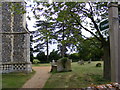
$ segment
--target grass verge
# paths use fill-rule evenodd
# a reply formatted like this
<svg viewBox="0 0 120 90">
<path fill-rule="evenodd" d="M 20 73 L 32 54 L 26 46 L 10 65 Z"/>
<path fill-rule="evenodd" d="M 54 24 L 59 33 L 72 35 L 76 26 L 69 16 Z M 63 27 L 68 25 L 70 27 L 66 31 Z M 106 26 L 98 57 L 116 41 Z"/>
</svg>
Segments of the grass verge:
<svg viewBox="0 0 120 90">
<path fill-rule="evenodd" d="M 22 72 L 20 73 L 12 73 L 6 74 L 2 74 L 2 87 L 3 89 L 8 88 L 19 88 L 23 87 L 21 86 L 25 84 L 24 83 L 32 77 L 35 73 L 35 71 L 32 72 L 28 74 Z"/>
<path fill-rule="evenodd" d="M 44 66 L 50 66 L 52 64 L 48 63 L 44 63 L 42 64 L 32 64 L 32 67 Z"/>
<path fill-rule="evenodd" d="M 80 65 L 76 62 L 77 63 L 72 63 L 72 72 L 66 72 L 56 73 L 52 73 L 51 77 L 49 78 L 44 87 L 45 88 L 84 88 L 90 86 L 92 83 L 97 85 L 100 84 L 104 84 L 109 82 L 111 81 L 104 80 L 102 74 L 103 76 L 103 62 L 99 61 L 95 61 L 95 62 L 90 63 L 92 64 L 85 63 L 85 65 Z M 96 63 L 102 63 L 102 67 L 96 67 Z"/>
</svg>

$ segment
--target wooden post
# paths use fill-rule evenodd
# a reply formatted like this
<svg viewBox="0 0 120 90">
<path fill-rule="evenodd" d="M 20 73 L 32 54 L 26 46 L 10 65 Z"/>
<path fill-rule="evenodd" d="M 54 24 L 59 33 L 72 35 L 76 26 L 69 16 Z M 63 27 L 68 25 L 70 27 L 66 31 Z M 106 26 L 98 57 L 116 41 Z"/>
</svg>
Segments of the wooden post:
<svg viewBox="0 0 120 90">
<path fill-rule="evenodd" d="M 110 3 L 109 6 L 109 23 L 110 31 L 109 29 L 110 39 L 110 49 L 111 63 L 111 81 L 114 82 L 120 82 L 120 64 L 119 66 L 120 62 L 120 34 L 119 25 L 118 10 L 118 4 L 116 4 Z"/>
</svg>

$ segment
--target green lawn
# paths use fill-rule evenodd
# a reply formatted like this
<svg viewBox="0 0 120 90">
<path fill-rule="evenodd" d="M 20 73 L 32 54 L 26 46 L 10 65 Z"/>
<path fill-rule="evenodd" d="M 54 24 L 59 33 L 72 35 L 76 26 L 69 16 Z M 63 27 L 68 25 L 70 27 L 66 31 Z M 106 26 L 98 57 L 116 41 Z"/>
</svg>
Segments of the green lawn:
<svg viewBox="0 0 120 90">
<path fill-rule="evenodd" d="M 22 73 L 15 73 L 3 74 L 2 77 L 2 88 L 18 88 L 22 87 L 23 84 L 34 75 L 35 71 L 32 72 L 28 74 Z"/>
<path fill-rule="evenodd" d="M 103 79 L 103 75 L 102 77 L 103 71 L 103 67 L 99 67 L 95 67 L 96 63 L 100 62 L 98 61 L 94 62 L 90 63 L 92 64 L 88 64 L 86 61 L 85 65 L 80 65 L 77 63 L 72 63 L 72 72 L 66 72 L 56 73 L 52 73 L 51 77 L 49 78 L 44 87 L 45 88 L 82 88 L 90 86 L 92 83 L 97 85 L 98 84 L 102 84 L 109 83 L 109 81 Z M 101 61 L 102 65 L 103 66 L 103 64 Z"/>
<path fill-rule="evenodd" d="M 32 64 L 32 67 L 43 66 L 52 66 L 50 65 L 52 64 L 48 63 L 43 64 L 45 63 L 41 64 Z"/>
<path fill-rule="evenodd" d="M 72 63 L 72 72 L 66 72 L 56 73 L 52 73 L 51 77 L 49 78 L 44 87 L 45 88 L 83 88 L 89 86 L 93 83 L 94 84 L 98 85 L 99 84 L 103 84 L 108 83 L 111 81 L 104 80 L 102 77 L 103 69 L 102 71 L 103 67 L 99 67 L 95 67 L 96 63 L 101 62 L 99 61 L 96 62 L 92 62 L 91 64 L 88 64 L 86 61 L 85 65 L 80 65 L 77 63 Z M 18 88 L 22 87 L 23 84 L 34 75 L 35 72 L 33 72 L 29 74 L 21 73 L 15 73 L 3 74 L 2 77 L 2 83 L 3 88 Z M 34 67 L 39 66 L 50 66 L 50 62 L 49 64 L 33 64 Z M 101 61 L 102 65 L 103 66 L 103 64 Z"/>
</svg>

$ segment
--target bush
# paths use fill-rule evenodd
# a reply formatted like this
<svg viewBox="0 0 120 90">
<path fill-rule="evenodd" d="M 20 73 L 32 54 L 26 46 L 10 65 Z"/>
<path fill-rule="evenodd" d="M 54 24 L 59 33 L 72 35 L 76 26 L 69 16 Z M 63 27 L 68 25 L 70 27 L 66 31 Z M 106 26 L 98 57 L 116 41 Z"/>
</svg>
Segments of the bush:
<svg viewBox="0 0 120 90">
<path fill-rule="evenodd" d="M 101 67 L 101 63 L 97 63 L 96 66 L 97 67 Z"/>
<path fill-rule="evenodd" d="M 34 58 L 33 63 L 36 64 L 40 63 L 40 61 L 36 59 L 35 60 Z"/>
</svg>

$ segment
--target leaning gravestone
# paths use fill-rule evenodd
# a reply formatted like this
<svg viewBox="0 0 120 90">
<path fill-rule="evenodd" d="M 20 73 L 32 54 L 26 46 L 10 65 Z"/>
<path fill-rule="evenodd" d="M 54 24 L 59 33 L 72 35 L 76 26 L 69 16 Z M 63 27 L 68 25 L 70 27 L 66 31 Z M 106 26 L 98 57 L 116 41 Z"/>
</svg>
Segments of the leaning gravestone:
<svg viewBox="0 0 120 90">
<path fill-rule="evenodd" d="M 30 55 L 30 35 L 29 30 L 28 32 L 26 28 L 25 30 L 25 15 L 22 13 L 17 11 L 19 11 L 23 9 L 25 4 L 24 4 L 23 0 L 3 0 L 1 1 L 0 2 L 0 70 L 3 72 L 0 72 L 1 73 L 18 72 L 31 72 L 32 68 L 31 70 Z M 18 9 L 16 10 L 13 8 L 10 7 L 15 7 Z"/>
</svg>

